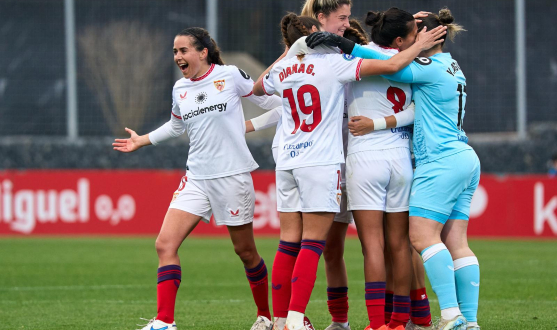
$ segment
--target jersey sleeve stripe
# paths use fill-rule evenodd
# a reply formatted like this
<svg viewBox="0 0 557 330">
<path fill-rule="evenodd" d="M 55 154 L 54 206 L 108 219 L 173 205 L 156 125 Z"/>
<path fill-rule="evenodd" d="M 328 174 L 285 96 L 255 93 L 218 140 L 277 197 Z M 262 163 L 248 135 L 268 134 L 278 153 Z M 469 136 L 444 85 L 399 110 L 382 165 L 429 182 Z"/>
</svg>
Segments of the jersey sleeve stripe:
<svg viewBox="0 0 557 330">
<path fill-rule="evenodd" d="M 243 97 L 248 97 L 252 95 L 253 93 L 253 91 L 250 91 L 250 93 L 246 95 L 242 96 Z"/>
<path fill-rule="evenodd" d="M 174 117 L 181 120 L 182 118 L 174 113 L 175 112 L 171 112 Z"/>
<path fill-rule="evenodd" d="M 360 73 L 361 65 L 363 61 L 363 59 L 360 59 L 357 66 L 356 75 L 356 79 L 357 81 L 361 80 Z"/>
<path fill-rule="evenodd" d="M 262 78 L 261 83 L 262 87 L 265 94 L 269 96 L 270 96 L 274 95 L 272 94 L 267 93 L 267 92 L 264 85 L 264 81 Z"/>
</svg>

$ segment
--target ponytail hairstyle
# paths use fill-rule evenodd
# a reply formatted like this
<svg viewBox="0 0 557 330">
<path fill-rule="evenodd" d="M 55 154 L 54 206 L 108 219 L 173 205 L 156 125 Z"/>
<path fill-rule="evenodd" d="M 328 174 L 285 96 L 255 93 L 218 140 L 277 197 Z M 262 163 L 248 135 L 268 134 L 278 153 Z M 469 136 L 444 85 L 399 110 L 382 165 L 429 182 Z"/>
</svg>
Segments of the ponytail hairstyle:
<svg viewBox="0 0 557 330">
<path fill-rule="evenodd" d="M 301 16 L 308 16 L 316 18 L 318 17 L 319 13 L 323 13 L 325 16 L 329 16 L 333 12 L 337 10 L 340 6 L 345 5 L 352 6 L 351 0 L 306 0 L 301 12 Z"/>
<path fill-rule="evenodd" d="M 390 47 L 393 42 L 397 37 L 406 38 L 410 32 L 414 30 L 415 18 L 410 13 L 395 7 L 393 7 L 383 12 L 378 12 L 368 11 L 365 21 L 366 25 L 371 26 L 371 40 L 377 45 L 385 47 Z"/>
<path fill-rule="evenodd" d="M 369 42 L 366 34 L 359 21 L 355 19 L 350 19 L 350 27 L 345 30 L 344 35 L 343 37 L 348 39 L 358 44 L 363 45 L 367 45 Z"/>
<path fill-rule="evenodd" d="M 293 13 L 288 13 L 281 21 L 281 30 L 284 42 L 286 46 L 290 48 L 299 38 L 310 35 L 312 32 L 312 27 L 314 26 L 320 29 L 321 25 L 320 22 L 316 19 L 312 17 L 303 16 L 299 16 Z"/>
<path fill-rule="evenodd" d="M 422 22 L 418 24 L 418 30 L 424 29 L 422 28 L 426 26 L 428 31 L 429 31 L 441 25 L 446 26 L 447 28 L 447 32 L 445 40 L 447 38 L 454 42 L 454 39 L 456 35 L 463 31 L 467 31 L 461 25 L 454 23 L 454 18 L 450 10 L 446 7 L 439 11 L 438 15 L 433 14 L 429 14 L 426 18 L 421 18 Z M 445 41 L 442 42 L 441 46 L 444 46 Z"/>
<path fill-rule="evenodd" d="M 199 27 L 191 27 L 183 30 L 176 36 L 190 36 L 192 40 L 192 44 L 197 51 L 200 52 L 206 48 L 208 52 L 207 58 L 208 64 L 214 64 L 225 65 L 221 57 L 221 52 L 214 39 L 211 38 L 207 30 Z"/>
</svg>

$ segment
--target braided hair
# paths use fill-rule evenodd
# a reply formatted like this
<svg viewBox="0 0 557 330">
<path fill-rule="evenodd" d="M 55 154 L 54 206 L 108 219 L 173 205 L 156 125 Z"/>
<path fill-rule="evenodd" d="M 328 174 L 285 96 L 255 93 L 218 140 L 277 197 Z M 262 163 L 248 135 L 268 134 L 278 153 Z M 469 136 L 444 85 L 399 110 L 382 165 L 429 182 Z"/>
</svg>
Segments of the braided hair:
<svg viewBox="0 0 557 330">
<path fill-rule="evenodd" d="M 344 33 L 344 37 L 358 44 L 363 45 L 367 45 L 369 42 L 366 34 L 359 21 L 355 19 L 350 19 L 350 27 L 347 28 Z"/>
<path fill-rule="evenodd" d="M 303 16 L 299 16 L 293 13 L 288 13 L 281 21 L 281 30 L 284 42 L 287 47 L 291 47 L 294 42 L 303 36 L 307 36 L 312 33 L 312 27 L 314 26 L 318 28 L 322 26 L 319 21 L 311 17 Z"/>
</svg>

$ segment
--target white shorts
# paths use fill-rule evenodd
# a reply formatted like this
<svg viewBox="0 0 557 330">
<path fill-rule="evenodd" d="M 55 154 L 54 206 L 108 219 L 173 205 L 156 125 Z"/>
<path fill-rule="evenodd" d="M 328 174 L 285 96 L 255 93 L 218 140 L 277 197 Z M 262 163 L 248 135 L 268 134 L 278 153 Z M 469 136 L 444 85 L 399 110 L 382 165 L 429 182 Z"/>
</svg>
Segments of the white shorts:
<svg viewBox="0 0 557 330">
<path fill-rule="evenodd" d="M 345 183 L 341 183 L 341 191 L 342 195 L 341 199 L 340 212 L 335 215 L 334 221 L 336 222 L 345 223 L 349 224 L 354 222 L 352 212 L 348 211 L 348 199 L 346 191 L 346 185 Z"/>
<path fill-rule="evenodd" d="M 364 151 L 351 154 L 347 156 L 347 182 L 348 210 L 378 210 L 390 213 L 409 211 L 409 199 L 413 176 L 410 150 L 407 148 L 393 148 L 382 150 Z"/>
<path fill-rule="evenodd" d="M 251 173 L 247 172 L 231 176 L 213 179 L 200 180 L 188 179 L 186 175 L 182 179 L 179 187 L 174 194 L 171 202 L 169 208 L 178 209 L 196 215 L 201 216 L 203 221 L 209 223 L 212 214 L 217 225 L 236 226 L 244 225 L 253 221 L 255 205 L 255 194 Z"/>
<path fill-rule="evenodd" d="M 326 212 L 339 213 L 342 196 L 340 181 L 340 164 L 331 165 L 314 166 L 298 168 L 290 170 L 276 170 L 277 206 L 278 211 L 283 212 Z"/>
</svg>

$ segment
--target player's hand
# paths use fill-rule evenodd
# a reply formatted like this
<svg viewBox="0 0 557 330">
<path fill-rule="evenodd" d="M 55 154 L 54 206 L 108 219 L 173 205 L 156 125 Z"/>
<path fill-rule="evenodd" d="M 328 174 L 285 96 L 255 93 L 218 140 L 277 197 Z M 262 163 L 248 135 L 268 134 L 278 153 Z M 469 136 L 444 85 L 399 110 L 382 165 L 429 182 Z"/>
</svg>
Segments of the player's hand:
<svg viewBox="0 0 557 330">
<path fill-rule="evenodd" d="M 426 18 L 429 14 L 433 14 L 430 12 L 425 11 L 421 11 L 413 15 L 416 21 L 416 23 L 420 23 L 423 21 L 419 18 Z"/>
<path fill-rule="evenodd" d="M 422 51 L 427 50 L 443 42 L 445 40 L 440 38 L 446 34 L 447 27 L 441 25 L 430 31 L 427 31 L 427 27 L 425 27 L 418 33 L 417 38 L 415 43 L 419 46 Z"/>
<path fill-rule="evenodd" d="M 323 31 L 315 32 L 311 34 L 307 37 L 305 41 L 308 47 L 312 48 L 312 49 L 319 45 L 323 44 L 329 46 L 336 47 L 340 46 L 343 37 L 337 35 L 329 32 Z"/>
<path fill-rule="evenodd" d="M 374 125 L 373 120 L 367 117 L 363 116 L 355 116 L 350 118 L 350 120 L 348 124 L 348 128 L 351 134 L 355 136 L 361 136 L 369 133 L 373 131 L 374 129 Z"/>
<path fill-rule="evenodd" d="M 115 142 L 111 145 L 113 145 L 113 149 L 122 152 L 127 153 L 132 152 L 142 147 L 140 143 L 140 138 L 136 132 L 128 128 L 124 129 L 130 134 L 130 138 L 126 139 L 115 139 Z"/>
</svg>

